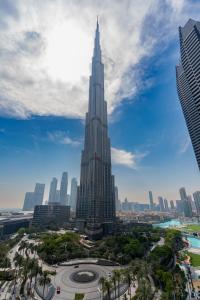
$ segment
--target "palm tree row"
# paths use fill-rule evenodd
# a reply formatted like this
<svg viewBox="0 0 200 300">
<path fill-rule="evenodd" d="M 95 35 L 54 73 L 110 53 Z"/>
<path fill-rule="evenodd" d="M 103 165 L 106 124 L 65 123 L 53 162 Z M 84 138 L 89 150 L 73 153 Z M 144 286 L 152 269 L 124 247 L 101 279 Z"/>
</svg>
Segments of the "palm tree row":
<svg viewBox="0 0 200 300">
<path fill-rule="evenodd" d="M 120 289 L 124 287 L 122 286 L 127 284 L 128 288 L 129 299 L 132 299 L 132 291 L 131 287 L 135 287 L 137 280 L 138 287 L 134 299 L 141 300 L 149 300 L 153 299 L 153 293 L 150 281 L 149 280 L 149 275 L 151 271 L 148 264 L 144 261 L 136 259 L 137 260 L 132 261 L 129 267 L 121 269 L 114 270 L 111 278 L 107 278 L 101 277 L 99 282 L 101 289 L 102 295 L 102 299 L 110 300 L 111 299 L 120 299 Z M 127 299 L 126 293 L 123 299 Z"/>
<path fill-rule="evenodd" d="M 24 296 L 25 290 L 25 286 L 27 286 L 27 292 L 26 290 L 27 295 L 33 295 L 32 287 L 36 287 L 37 281 L 43 288 L 42 294 L 44 299 L 45 286 L 51 282 L 51 278 L 49 276 L 50 273 L 47 271 L 43 271 L 41 266 L 39 266 L 38 261 L 35 256 L 32 258 L 29 257 L 28 252 L 30 250 L 32 254 L 36 254 L 36 248 L 34 244 L 33 243 L 29 243 L 23 240 L 20 244 L 18 249 L 19 253 L 17 251 L 14 258 L 15 268 L 15 273 L 14 288 L 13 293 L 15 293 L 15 290 L 17 278 L 19 279 L 21 284 L 20 289 L 20 294 Z M 33 280 L 34 278 L 34 285 L 32 285 Z M 38 277 L 39 275 L 39 279 L 38 281 Z"/>
<path fill-rule="evenodd" d="M 106 300 L 115 299 L 119 299 L 120 297 L 120 289 L 124 286 L 122 285 L 127 285 L 128 287 L 128 292 L 130 296 L 130 300 L 131 298 L 131 287 L 133 283 L 135 285 L 134 281 L 135 283 L 136 278 L 132 268 L 128 266 L 128 268 L 121 269 L 117 269 L 113 271 L 112 276 L 111 278 L 107 278 L 103 277 L 100 278 L 99 283 L 101 287 L 102 295 L 102 299 L 108 299 Z"/>
</svg>

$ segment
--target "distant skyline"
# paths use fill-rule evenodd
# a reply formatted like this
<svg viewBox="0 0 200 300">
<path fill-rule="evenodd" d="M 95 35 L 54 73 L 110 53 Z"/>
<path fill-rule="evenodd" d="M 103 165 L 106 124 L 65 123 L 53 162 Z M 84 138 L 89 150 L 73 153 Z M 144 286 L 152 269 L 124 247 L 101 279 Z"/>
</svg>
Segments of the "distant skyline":
<svg viewBox="0 0 200 300">
<path fill-rule="evenodd" d="M 190 17 L 199 21 L 200 1 L 169 0 L 157 2 L 156 0 L 140 1 L 111 1 L 103 3 L 99 1 L 29 1 L 19 1 L 1 0 L 0 5 L 0 132 L 0 207 L 22 207 L 25 193 L 33 190 L 36 182 L 46 183 L 44 200 L 48 200 L 49 187 L 52 177 L 57 177 L 60 185 L 62 171 L 68 171 L 69 183 L 74 176 L 79 180 L 81 151 L 83 147 L 84 125 L 84 115 L 87 110 L 90 63 L 92 52 L 94 31 L 97 14 L 101 27 L 101 35 L 103 54 L 103 61 L 105 65 L 105 91 L 109 114 L 109 133 L 112 143 L 112 153 L 113 171 L 121 200 L 127 197 L 129 201 L 149 202 L 148 191 L 152 190 L 155 202 L 159 195 L 170 200 L 180 199 L 179 188 L 185 186 L 188 195 L 200 189 L 200 175 L 176 91 L 175 67 L 180 56 L 179 45 L 178 26 L 184 26 Z"/>
</svg>

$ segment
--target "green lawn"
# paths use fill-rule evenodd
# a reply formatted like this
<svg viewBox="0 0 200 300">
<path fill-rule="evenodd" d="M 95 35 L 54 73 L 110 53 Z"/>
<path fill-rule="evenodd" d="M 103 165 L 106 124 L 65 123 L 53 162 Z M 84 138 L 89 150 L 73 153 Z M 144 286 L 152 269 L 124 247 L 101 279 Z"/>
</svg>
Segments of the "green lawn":
<svg viewBox="0 0 200 300">
<path fill-rule="evenodd" d="M 196 267 L 200 266 L 200 255 L 191 253 L 192 252 L 188 252 L 189 257 L 190 255 L 192 266 Z"/>
<path fill-rule="evenodd" d="M 191 232 L 200 232 L 200 225 L 196 224 L 191 224 L 193 225 L 188 225 L 184 227 L 184 231 L 185 229 Z"/>
<path fill-rule="evenodd" d="M 78 295 L 76 292 L 74 300 L 82 300 L 84 298 L 84 294 L 82 294 L 78 293 Z"/>
</svg>

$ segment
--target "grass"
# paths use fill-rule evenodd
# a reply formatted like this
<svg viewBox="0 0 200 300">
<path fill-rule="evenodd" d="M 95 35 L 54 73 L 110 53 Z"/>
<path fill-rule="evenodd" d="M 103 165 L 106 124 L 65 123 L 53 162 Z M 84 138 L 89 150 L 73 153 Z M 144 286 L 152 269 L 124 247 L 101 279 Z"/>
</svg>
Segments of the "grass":
<svg viewBox="0 0 200 300">
<path fill-rule="evenodd" d="M 184 227 L 184 230 L 186 230 L 190 232 L 200 232 L 200 225 L 196 224 L 190 224 L 192 225 L 188 225 Z"/>
<path fill-rule="evenodd" d="M 76 293 L 75 296 L 74 300 L 83 300 L 84 296 L 85 295 L 81 293 L 80 295 L 80 293 Z"/>
<path fill-rule="evenodd" d="M 188 253 L 189 257 L 190 255 L 191 261 L 192 266 L 196 267 L 200 266 L 200 255 L 189 252 Z"/>
</svg>

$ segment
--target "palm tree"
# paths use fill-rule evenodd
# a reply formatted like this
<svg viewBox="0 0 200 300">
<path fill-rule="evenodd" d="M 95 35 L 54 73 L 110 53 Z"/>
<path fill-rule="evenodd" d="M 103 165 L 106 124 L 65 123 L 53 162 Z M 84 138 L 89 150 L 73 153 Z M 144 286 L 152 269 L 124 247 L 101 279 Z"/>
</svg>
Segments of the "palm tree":
<svg viewBox="0 0 200 300">
<path fill-rule="evenodd" d="M 100 277 L 99 282 L 99 283 L 101 286 L 102 295 L 102 299 L 104 299 L 104 295 L 105 285 L 105 278 L 104 277 Z"/>
<path fill-rule="evenodd" d="M 109 300 L 111 300 L 111 292 L 112 284 L 110 280 L 105 280 L 105 288 L 107 292 L 107 297 L 105 297 Z"/>
<path fill-rule="evenodd" d="M 120 286 L 122 275 L 122 274 L 121 270 L 118 269 L 114 270 L 114 272 L 116 277 L 118 289 L 118 296 L 117 294 L 118 298 L 117 296 L 118 300 L 120 296 Z"/>
<path fill-rule="evenodd" d="M 116 300 L 116 296 L 117 282 L 117 277 L 115 272 L 113 270 L 113 275 L 111 279 L 112 282 L 114 287 L 114 292 L 115 298 Z"/>
<path fill-rule="evenodd" d="M 130 268 L 126 269 L 125 269 L 123 273 L 124 273 L 123 276 L 124 274 L 124 279 L 125 283 L 129 284 L 128 285 L 128 289 L 130 296 L 130 300 L 131 298 L 131 284 L 133 279 Z"/>
<path fill-rule="evenodd" d="M 150 283 L 147 278 L 141 278 L 139 281 L 138 290 L 137 288 L 137 293 L 138 299 L 143 300 L 151 300 L 152 298 L 152 292 Z"/>
<path fill-rule="evenodd" d="M 49 272 L 45 270 L 39 280 L 39 283 L 42 287 L 43 285 L 43 292 L 42 294 L 43 296 L 42 296 L 44 300 L 44 295 L 46 285 L 49 284 L 50 284 L 51 280 L 51 278 L 49 276 Z"/>
</svg>

